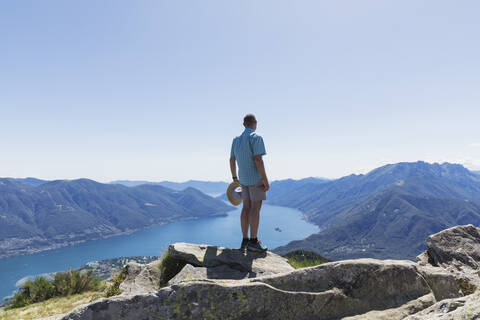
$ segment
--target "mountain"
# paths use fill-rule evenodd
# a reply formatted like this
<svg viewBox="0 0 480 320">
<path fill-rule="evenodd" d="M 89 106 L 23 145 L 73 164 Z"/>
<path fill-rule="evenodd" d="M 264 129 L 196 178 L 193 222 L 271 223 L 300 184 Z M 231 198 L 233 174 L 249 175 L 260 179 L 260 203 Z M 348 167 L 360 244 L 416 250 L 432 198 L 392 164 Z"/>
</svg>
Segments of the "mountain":
<svg viewBox="0 0 480 320">
<path fill-rule="evenodd" d="M 5 178 L 8 179 L 19 182 L 25 184 L 29 186 L 34 186 L 34 187 L 45 183 L 49 181 L 45 180 L 43 180 L 31 177 L 26 177 L 28 178 Z"/>
<path fill-rule="evenodd" d="M 430 164 L 421 162 L 391 164 L 376 169 L 365 175 L 351 175 L 340 179 L 317 185 L 305 185 L 288 194 L 281 196 L 270 196 L 270 203 L 300 209 L 310 221 L 318 225 L 322 231 L 300 241 L 295 241 L 274 250 L 280 254 L 296 249 L 311 250 L 333 260 L 363 257 L 412 259 L 425 248 L 423 241 L 428 235 L 458 224 L 469 224 L 480 225 L 480 177 L 458 164 Z"/>
<path fill-rule="evenodd" d="M 319 185 L 329 182 L 330 180 L 322 178 L 310 177 L 302 179 L 296 180 L 292 179 L 276 180 L 270 183 L 270 189 L 268 192 L 268 199 L 281 199 L 285 197 L 294 198 L 300 196 L 299 194 L 296 194 L 297 190 L 305 190 L 310 188 L 314 188 Z"/>
<path fill-rule="evenodd" d="M 67 245 L 81 241 L 95 239 L 130 232 L 151 226 L 178 220 L 223 215 L 234 208 L 193 188 L 177 191 L 157 185 L 142 185 L 135 187 L 127 187 L 122 185 L 104 184 L 87 179 L 69 180 L 57 180 L 43 183 L 35 187 L 10 179 L 0 179 L 0 257 L 33 252 Z"/>
<path fill-rule="evenodd" d="M 327 179 L 321 178 L 311 177 L 297 180 L 291 179 L 277 180 L 270 182 L 270 188 L 267 195 L 267 201 L 272 198 L 278 203 L 278 200 L 283 198 L 287 196 L 290 198 L 298 197 L 299 196 L 296 192 L 306 186 L 309 186 L 313 188 L 317 185 L 332 181 Z M 223 193 L 215 198 L 227 201 L 229 201 L 225 193 Z"/>
<path fill-rule="evenodd" d="M 144 184 L 155 185 L 159 185 L 176 190 L 180 191 L 190 187 L 197 189 L 207 194 L 212 195 L 217 195 L 225 192 L 229 184 L 225 182 L 221 181 L 207 181 L 191 180 L 184 182 L 179 183 L 179 182 L 162 181 L 160 182 L 153 182 L 138 180 L 134 181 L 128 180 L 119 180 L 110 182 L 112 184 L 120 184 L 131 187 L 140 185 Z"/>
</svg>

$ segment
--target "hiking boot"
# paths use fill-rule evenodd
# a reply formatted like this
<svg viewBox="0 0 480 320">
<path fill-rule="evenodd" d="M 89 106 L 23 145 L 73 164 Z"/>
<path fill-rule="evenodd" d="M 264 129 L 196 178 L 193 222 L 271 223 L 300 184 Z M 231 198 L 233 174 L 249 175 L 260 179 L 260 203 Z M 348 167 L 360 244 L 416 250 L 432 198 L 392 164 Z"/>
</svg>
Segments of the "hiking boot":
<svg viewBox="0 0 480 320">
<path fill-rule="evenodd" d="M 245 250 L 247 248 L 249 241 L 249 240 L 247 237 L 246 239 L 242 239 L 242 241 L 241 245 L 240 250 Z"/>
<path fill-rule="evenodd" d="M 262 244 L 260 240 L 256 239 L 257 240 L 250 240 L 248 243 L 247 249 L 250 251 L 261 252 L 266 252 L 268 248 Z"/>
</svg>

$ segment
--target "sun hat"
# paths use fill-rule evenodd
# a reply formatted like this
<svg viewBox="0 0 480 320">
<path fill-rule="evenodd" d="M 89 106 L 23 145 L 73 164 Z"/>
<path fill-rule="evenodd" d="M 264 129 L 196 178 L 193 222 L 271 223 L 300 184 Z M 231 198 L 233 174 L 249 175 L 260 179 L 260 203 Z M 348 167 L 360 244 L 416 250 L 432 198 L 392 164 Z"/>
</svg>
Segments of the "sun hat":
<svg viewBox="0 0 480 320">
<path fill-rule="evenodd" d="M 240 183 L 237 181 L 233 181 L 228 187 L 226 192 L 228 200 L 229 200 L 232 205 L 236 206 L 240 205 L 243 201 L 241 195 L 242 189 Z"/>
</svg>

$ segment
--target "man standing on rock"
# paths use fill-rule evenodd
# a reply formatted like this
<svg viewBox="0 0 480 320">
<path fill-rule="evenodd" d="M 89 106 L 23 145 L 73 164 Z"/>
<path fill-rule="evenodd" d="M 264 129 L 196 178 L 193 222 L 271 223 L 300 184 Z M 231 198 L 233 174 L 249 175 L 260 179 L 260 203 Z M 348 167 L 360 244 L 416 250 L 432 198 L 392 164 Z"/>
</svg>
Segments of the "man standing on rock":
<svg viewBox="0 0 480 320">
<path fill-rule="evenodd" d="M 238 181 L 242 186 L 242 192 L 243 206 L 241 214 L 241 226 L 243 237 L 241 245 L 241 249 L 247 249 L 252 251 L 263 252 L 268 249 L 260 242 L 257 237 L 262 200 L 266 200 L 266 193 L 269 188 L 269 183 L 266 174 L 262 156 L 266 154 L 263 138 L 255 133 L 257 126 L 257 120 L 253 114 L 247 114 L 244 118 L 243 124 L 245 129 L 241 135 L 233 139 L 230 157 L 230 165 L 233 181 Z M 239 178 L 237 178 L 236 170 L 236 162 L 238 163 L 239 171 Z M 250 228 L 250 238 L 248 238 L 248 231 Z"/>
</svg>

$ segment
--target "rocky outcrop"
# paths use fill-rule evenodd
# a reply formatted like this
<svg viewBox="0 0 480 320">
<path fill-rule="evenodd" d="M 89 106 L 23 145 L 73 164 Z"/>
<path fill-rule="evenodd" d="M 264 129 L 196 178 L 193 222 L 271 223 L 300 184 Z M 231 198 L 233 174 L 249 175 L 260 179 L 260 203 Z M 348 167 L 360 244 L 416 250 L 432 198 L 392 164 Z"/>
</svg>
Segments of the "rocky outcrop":
<svg viewBox="0 0 480 320">
<path fill-rule="evenodd" d="M 430 265 L 443 268 L 454 274 L 460 284 L 465 294 L 471 294 L 480 284 L 480 229 L 470 225 L 459 226 L 444 230 L 436 234 L 429 236 L 426 240 L 428 249 L 417 258 L 420 264 L 426 265 Z"/>
<path fill-rule="evenodd" d="M 133 295 L 146 293 L 158 291 L 160 288 L 160 281 L 159 281 L 161 274 L 159 266 L 160 261 L 155 261 L 148 264 L 141 264 L 134 262 L 130 262 L 125 266 L 126 270 L 126 276 L 125 280 L 121 283 L 119 288 L 122 293 L 129 295 Z"/>
<path fill-rule="evenodd" d="M 479 295 L 476 291 L 479 281 L 476 267 L 480 260 L 480 230 L 470 225 L 452 228 L 431 236 L 427 241 L 428 250 L 419 257 L 419 261 L 362 259 L 332 262 L 313 267 L 294 270 L 285 259 L 272 253 L 259 254 L 245 253 L 239 250 L 203 245 L 180 243 L 171 245 L 163 261 L 147 265 L 128 265 L 126 281 L 121 285 L 122 295 L 98 300 L 88 305 L 77 308 L 63 319 L 227 319 L 347 319 L 351 320 L 370 319 L 398 320 L 403 319 L 456 319 L 457 315 L 480 313 Z"/>
<path fill-rule="evenodd" d="M 433 266 L 445 270 L 453 276 L 461 289 L 464 296 L 459 298 L 442 300 L 427 308 L 404 319 L 413 320 L 446 319 L 480 319 L 480 291 L 476 291 L 480 284 L 480 229 L 470 225 L 458 226 L 444 230 L 428 237 L 426 241 L 428 249 L 417 257 L 418 264 L 424 266 Z"/>
</svg>

